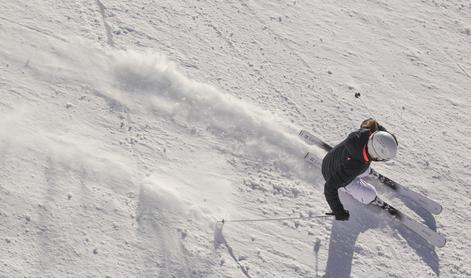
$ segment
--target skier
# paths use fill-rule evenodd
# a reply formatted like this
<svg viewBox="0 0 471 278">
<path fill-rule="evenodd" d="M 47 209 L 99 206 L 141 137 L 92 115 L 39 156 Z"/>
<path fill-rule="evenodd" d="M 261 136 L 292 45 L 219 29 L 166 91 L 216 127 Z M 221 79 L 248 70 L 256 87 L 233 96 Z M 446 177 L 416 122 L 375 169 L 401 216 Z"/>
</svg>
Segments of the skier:
<svg viewBox="0 0 471 278">
<path fill-rule="evenodd" d="M 338 189 L 342 188 L 354 198 L 364 204 L 368 204 L 375 200 L 376 196 L 376 189 L 370 184 L 362 179 L 370 174 L 370 165 L 372 161 L 386 161 L 395 157 L 397 150 L 398 142 L 394 135 L 390 133 L 374 119 L 370 118 L 362 122 L 360 129 L 349 134 L 345 140 L 337 145 L 327 153 L 322 162 L 322 173 L 325 180 L 324 194 L 329 205 L 336 220 L 345 221 L 349 219 L 350 214 L 343 206 L 339 198 Z"/>
</svg>

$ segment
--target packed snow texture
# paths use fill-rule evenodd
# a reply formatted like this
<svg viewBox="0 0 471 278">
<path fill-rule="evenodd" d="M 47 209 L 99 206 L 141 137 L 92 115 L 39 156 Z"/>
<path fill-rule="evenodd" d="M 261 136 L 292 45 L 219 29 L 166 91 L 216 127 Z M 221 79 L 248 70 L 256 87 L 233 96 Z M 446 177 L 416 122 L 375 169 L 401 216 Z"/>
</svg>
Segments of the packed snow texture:
<svg viewBox="0 0 471 278">
<path fill-rule="evenodd" d="M 114 0 L 66 1 L 0 1 L 0 277 L 32 276 L 58 277 L 471 277 L 471 263 L 466 255 L 471 251 L 470 218 L 471 96 L 468 91 L 471 84 L 471 4 L 466 1 L 358 1 L 342 3 L 335 1 L 118 1 Z M 306 144 L 296 136 L 302 127 L 312 131 L 331 144 L 338 143 L 364 119 L 373 115 L 399 138 L 399 156 L 393 161 L 373 166 L 383 174 L 442 203 L 444 210 L 437 217 L 374 182 L 382 198 L 447 237 L 447 246 L 437 250 L 378 210 L 366 209 L 342 191 L 340 197 L 351 214 L 350 222 L 339 222 L 326 218 L 257 222 L 229 222 L 234 220 L 322 215 L 329 210 L 323 196 L 323 179 L 319 169 L 325 151 Z M 302 160 L 307 150 L 319 158 L 312 166 Z"/>
</svg>

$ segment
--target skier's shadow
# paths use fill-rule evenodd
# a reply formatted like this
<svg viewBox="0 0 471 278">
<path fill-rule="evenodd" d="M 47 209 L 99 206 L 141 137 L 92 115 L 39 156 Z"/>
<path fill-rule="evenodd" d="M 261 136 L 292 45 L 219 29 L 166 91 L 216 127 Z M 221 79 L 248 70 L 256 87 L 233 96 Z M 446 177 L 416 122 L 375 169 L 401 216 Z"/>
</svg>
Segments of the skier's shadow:
<svg viewBox="0 0 471 278">
<path fill-rule="evenodd" d="M 389 225 L 400 234 L 422 259 L 434 272 L 439 277 L 439 261 L 438 256 L 433 248 L 419 236 L 401 225 L 389 220 L 380 209 L 364 209 L 361 204 L 345 193 L 339 191 L 340 198 L 346 209 L 350 211 L 350 220 L 345 222 L 341 221 L 333 221 L 329 247 L 329 251 L 325 275 L 324 277 L 351 277 L 353 255 L 356 250 L 356 242 L 360 234 L 368 230 L 373 229 L 384 228 Z M 429 212 L 422 208 L 416 206 L 404 198 L 402 201 L 411 209 L 424 219 L 429 227 L 433 229 L 436 227 L 435 220 Z M 387 249 L 383 245 L 383 249 L 378 251 L 378 256 L 396 257 L 401 258 L 400 254 L 395 253 L 394 247 Z M 381 242 L 381 239 L 375 238 L 371 240 Z"/>
</svg>

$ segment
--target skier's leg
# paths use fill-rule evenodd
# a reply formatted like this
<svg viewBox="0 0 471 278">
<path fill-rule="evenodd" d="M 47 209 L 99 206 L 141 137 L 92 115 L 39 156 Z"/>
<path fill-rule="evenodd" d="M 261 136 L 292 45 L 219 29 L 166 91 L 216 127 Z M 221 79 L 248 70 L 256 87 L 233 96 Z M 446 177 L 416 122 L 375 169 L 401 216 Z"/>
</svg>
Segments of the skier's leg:
<svg viewBox="0 0 471 278">
<path fill-rule="evenodd" d="M 357 177 L 350 184 L 345 187 L 345 191 L 351 195 L 354 198 L 360 202 L 364 204 L 368 204 L 375 200 L 377 193 L 375 187 L 370 184 L 366 182 L 361 178 Z"/>
</svg>

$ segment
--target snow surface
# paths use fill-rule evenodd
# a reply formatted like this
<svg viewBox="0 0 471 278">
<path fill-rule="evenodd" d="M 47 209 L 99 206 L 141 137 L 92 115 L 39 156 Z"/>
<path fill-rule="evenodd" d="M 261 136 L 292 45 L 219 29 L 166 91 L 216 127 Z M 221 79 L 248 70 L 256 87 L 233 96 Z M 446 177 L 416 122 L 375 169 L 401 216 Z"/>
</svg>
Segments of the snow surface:
<svg viewBox="0 0 471 278">
<path fill-rule="evenodd" d="M 471 114 L 471 2 L 462 0 L 404 1 L 281 1 L 269 0 L 217 1 L 87 0 L 65 1 L 47 0 L 35 1 L 1 0 L 0 11 L 0 275 L 7 277 L 30 276 L 55 277 L 319 277 L 471 277 L 471 226 L 470 222 Z M 397 135 L 401 147 L 395 161 L 375 165 L 376 170 L 442 203 L 445 210 L 436 217 L 376 185 L 384 199 L 448 237 L 448 244 L 436 250 L 380 212 L 367 210 L 344 194 L 340 196 L 351 213 L 351 220 L 343 223 L 327 219 L 216 223 L 223 219 L 230 220 L 323 215 L 328 209 L 323 196 L 323 181 L 319 168 L 324 151 L 304 144 L 296 135 L 301 128 L 307 128 L 332 144 L 339 142 L 364 119 L 372 115 Z M 318 165 L 306 165 L 301 157 L 309 150 L 319 156 Z"/>
</svg>

